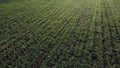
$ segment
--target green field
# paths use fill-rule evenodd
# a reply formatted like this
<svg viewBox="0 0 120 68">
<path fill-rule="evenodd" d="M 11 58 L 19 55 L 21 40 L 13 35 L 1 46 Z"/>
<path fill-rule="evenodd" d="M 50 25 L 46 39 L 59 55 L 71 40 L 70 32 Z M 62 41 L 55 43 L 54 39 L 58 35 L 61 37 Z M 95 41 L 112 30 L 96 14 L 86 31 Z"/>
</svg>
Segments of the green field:
<svg viewBox="0 0 120 68">
<path fill-rule="evenodd" d="M 120 68 L 120 0 L 0 0 L 0 68 Z"/>
</svg>

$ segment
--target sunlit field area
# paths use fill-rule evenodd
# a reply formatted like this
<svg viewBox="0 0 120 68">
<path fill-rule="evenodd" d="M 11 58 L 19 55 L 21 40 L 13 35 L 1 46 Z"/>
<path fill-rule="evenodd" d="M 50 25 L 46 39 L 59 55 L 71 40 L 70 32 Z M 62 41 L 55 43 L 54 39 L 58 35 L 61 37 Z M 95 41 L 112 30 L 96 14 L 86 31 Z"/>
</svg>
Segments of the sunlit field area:
<svg viewBox="0 0 120 68">
<path fill-rule="evenodd" d="M 120 66 L 120 0 L 0 0 L 0 68 L 119 68 Z"/>
</svg>

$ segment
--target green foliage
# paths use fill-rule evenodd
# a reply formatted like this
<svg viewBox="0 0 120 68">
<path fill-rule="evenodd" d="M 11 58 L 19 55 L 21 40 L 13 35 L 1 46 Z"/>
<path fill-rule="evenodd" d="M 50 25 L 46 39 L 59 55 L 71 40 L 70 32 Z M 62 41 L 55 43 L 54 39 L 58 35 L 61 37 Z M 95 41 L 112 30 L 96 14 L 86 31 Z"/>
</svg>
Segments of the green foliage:
<svg viewBox="0 0 120 68">
<path fill-rule="evenodd" d="M 120 4 L 120 0 L 0 0 L 0 67 L 3 68 L 18 68 L 16 67 L 25 68 L 119 68 L 120 63 L 119 59 L 120 55 L 119 56 L 120 44 L 120 22 L 119 18 L 120 18 L 119 14 L 120 8 L 119 9 Z"/>
</svg>

